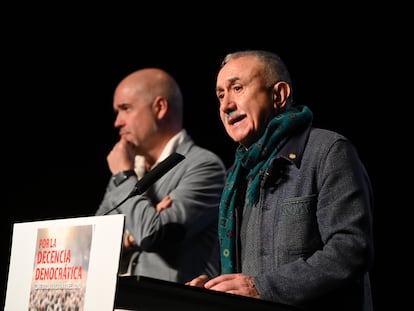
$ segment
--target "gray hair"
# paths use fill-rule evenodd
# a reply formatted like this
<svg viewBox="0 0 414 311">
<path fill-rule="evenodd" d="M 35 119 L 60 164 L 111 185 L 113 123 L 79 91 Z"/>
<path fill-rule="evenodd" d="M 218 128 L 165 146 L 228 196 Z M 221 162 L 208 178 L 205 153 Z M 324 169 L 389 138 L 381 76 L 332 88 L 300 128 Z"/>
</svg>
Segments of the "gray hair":
<svg viewBox="0 0 414 311">
<path fill-rule="evenodd" d="M 293 89 L 292 84 L 291 77 L 286 65 L 282 59 L 276 54 L 268 51 L 260 50 L 244 50 L 227 54 L 222 61 L 220 67 L 221 68 L 229 62 L 230 60 L 240 58 L 240 57 L 251 56 L 256 57 L 264 66 L 264 72 L 265 78 L 269 85 L 275 84 L 276 82 L 281 81 L 288 83 L 291 89 L 291 93 L 286 103 L 286 108 L 293 106 Z"/>
</svg>

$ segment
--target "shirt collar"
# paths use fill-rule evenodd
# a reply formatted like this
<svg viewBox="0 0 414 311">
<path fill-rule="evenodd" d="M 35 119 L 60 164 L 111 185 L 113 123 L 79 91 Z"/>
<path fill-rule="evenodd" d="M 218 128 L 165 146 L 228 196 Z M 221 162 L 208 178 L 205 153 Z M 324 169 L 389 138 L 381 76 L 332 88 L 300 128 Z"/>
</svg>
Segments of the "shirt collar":
<svg viewBox="0 0 414 311">
<path fill-rule="evenodd" d="M 182 130 L 172 137 L 166 145 L 162 152 L 160 156 L 154 164 L 151 169 L 155 167 L 158 163 L 162 161 L 174 152 L 175 152 L 178 146 L 179 145 L 185 140 L 188 135 L 185 129 L 182 129 Z M 142 155 L 137 155 L 136 157 L 135 155 L 134 169 L 138 177 L 138 178 L 142 178 L 146 172 L 145 165 L 145 159 Z"/>
</svg>

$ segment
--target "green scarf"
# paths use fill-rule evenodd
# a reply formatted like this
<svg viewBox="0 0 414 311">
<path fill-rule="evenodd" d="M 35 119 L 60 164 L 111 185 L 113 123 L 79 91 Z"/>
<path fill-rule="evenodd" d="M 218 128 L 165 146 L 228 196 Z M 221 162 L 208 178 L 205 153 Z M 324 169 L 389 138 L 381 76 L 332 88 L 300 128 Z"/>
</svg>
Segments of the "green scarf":
<svg viewBox="0 0 414 311">
<path fill-rule="evenodd" d="M 235 263 L 234 252 L 234 239 L 235 227 L 234 214 L 236 204 L 241 204 L 236 202 L 240 185 L 247 182 L 248 186 L 246 194 L 245 208 L 251 207 L 257 202 L 259 194 L 260 181 L 270 162 L 284 144 L 292 135 L 305 128 L 312 120 L 313 114 L 307 106 L 299 106 L 283 112 L 274 117 L 269 123 L 264 133 L 260 139 L 246 150 L 243 146 L 239 145 L 236 150 L 234 163 L 231 170 L 228 173 L 220 204 L 219 219 L 219 233 L 221 252 L 221 259 L 222 273 L 235 273 L 234 265 Z M 247 172 L 247 176 L 242 172 Z"/>
</svg>

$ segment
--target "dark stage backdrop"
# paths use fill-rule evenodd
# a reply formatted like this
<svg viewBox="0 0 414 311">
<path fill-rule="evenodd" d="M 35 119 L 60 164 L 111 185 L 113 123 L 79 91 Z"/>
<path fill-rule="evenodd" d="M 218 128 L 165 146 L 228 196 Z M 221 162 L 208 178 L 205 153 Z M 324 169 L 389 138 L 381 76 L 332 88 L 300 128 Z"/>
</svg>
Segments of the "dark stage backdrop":
<svg viewBox="0 0 414 311">
<path fill-rule="evenodd" d="M 61 22 L 62 15 L 53 15 L 46 19 L 22 19 L 24 27 L 20 27 L 7 34 L 3 46 L 3 95 L 8 95 L 2 104 L 3 134 L 2 144 L 6 203 L 3 207 L 1 252 L 8 262 L 12 225 L 17 222 L 93 215 L 101 199 L 110 174 L 106 164 L 106 156 L 117 139 L 117 131 L 113 128 L 112 93 L 117 83 L 127 74 L 139 68 L 152 66 L 164 68 L 177 79 L 183 90 L 185 102 L 185 126 L 195 141 L 219 154 L 228 166 L 232 163 L 235 146 L 227 137 L 218 117 L 218 105 L 215 95 L 215 76 L 220 60 L 227 52 L 249 48 L 266 49 L 276 52 L 285 60 L 292 74 L 295 101 L 308 105 L 314 112 L 314 125 L 340 132 L 351 139 L 356 145 L 372 179 L 376 198 L 375 220 L 377 259 L 372 275 L 374 298 L 379 305 L 387 299 L 388 286 L 383 285 L 388 276 L 386 265 L 384 224 L 390 225 L 385 212 L 388 184 L 381 175 L 384 170 L 383 161 L 384 118 L 376 116 L 381 106 L 387 104 L 384 93 L 382 48 L 384 31 L 388 26 L 379 19 L 366 23 L 366 12 L 355 13 L 342 18 L 338 11 L 333 11 L 321 20 L 321 16 L 304 20 L 300 27 L 295 27 L 294 13 L 290 12 L 292 19 L 289 23 L 278 21 L 278 15 L 273 16 L 274 20 L 253 26 L 243 19 L 228 20 L 222 14 L 218 20 L 186 23 L 184 27 L 172 26 L 173 22 L 154 16 L 151 22 L 132 22 L 130 15 L 126 25 L 107 14 L 98 24 L 88 20 L 87 15 L 67 17 Z M 2 271 L 2 289 L 5 294 L 8 264 L 4 264 Z"/>
</svg>

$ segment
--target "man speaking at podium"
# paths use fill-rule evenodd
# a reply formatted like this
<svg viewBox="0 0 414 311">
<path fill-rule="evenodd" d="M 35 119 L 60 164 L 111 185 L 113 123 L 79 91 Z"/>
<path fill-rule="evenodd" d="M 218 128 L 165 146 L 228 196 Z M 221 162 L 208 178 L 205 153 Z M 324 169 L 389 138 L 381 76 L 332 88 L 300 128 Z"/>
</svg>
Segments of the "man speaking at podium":
<svg viewBox="0 0 414 311">
<path fill-rule="evenodd" d="M 221 275 L 212 279 L 202 276 L 188 282 L 189 285 L 281 303 L 309 311 L 373 311 L 369 274 L 374 259 L 373 222 L 373 193 L 368 174 L 352 142 L 341 134 L 313 126 L 313 114 L 309 107 L 293 101 L 292 79 L 283 59 L 271 52 L 258 50 L 245 50 L 228 54 L 224 57 L 216 77 L 216 95 L 219 102 L 220 117 L 228 135 L 238 144 L 235 153 L 235 161 L 229 169 L 220 205 L 219 237 L 221 248 Z"/>
<path fill-rule="evenodd" d="M 126 214 L 120 273 L 145 276 L 158 279 L 183 283 L 203 273 L 213 276 L 219 275 L 220 263 L 217 236 L 217 226 L 218 208 L 225 177 L 225 167 L 222 161 L 216 154 L 197 145 L 183 127 L 183 98 L 179 85 L 170 74 L 158 68 L 144 68 L 127 75 L 116 87 L 113 99 L 113 107 L 116 113 L 114 126 L 118 129 L 120 138 L 107 156 L 107 163 L 112 175 L 96 215 L 119 213 Z M 174 153 L 182 154 L 185 159 L 166 172 L 142 193 L 135 194 L 136 186 L 141 178 Z"/>
</svg>

